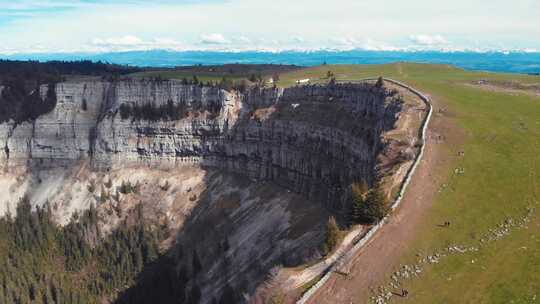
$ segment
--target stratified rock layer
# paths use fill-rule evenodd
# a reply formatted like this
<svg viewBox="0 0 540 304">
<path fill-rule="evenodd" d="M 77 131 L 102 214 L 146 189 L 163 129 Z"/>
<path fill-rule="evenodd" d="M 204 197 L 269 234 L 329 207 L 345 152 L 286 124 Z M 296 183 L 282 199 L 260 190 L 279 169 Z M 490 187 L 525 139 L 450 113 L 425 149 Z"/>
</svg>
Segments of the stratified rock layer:
<svg viewBox="0 0 540 304">
<path fill-rule="evenodd" d="M 184 257 L 175 261 L 176 269 L 190 264 L 196 252 L 204 267 L 187 285 L 200 284 L 203 304 L 219 297 L 228 286 L 249 296 L 280 266 L 295 266 L 318 258 L 328 214 L 344 213 L 349 209 L 347 197 L 351 182 L 364 181 L 369 184 L 379 178 L 388 179 L 392 189 L 398 188 L 417 151 L 416 142 L 424 105 L 418 100 L 411 102 L 406 93 L 368 83 L 302 86 L 290 88 L 251 88 L 243 92 L 186 84 L 176 81 L 131 81 L 114 82 L 93 81 L 73 81 L 57 84 L 55 90 L 57 101 L 54 110 L 25 123 L 0 123 L 0 187 L 7 190 L 0 193 L 0 214 L 14 210 L 14 203 L 25 193 L 36 206 L 50 201 L 60 224 L 67 223 L 73 213 L 94 204 L 98 204 L 104 233 L 113 230 L 140 202 L 155 223 L 167 223 L 175 233 L 170 242 L 177 245 L 169 248 L 170 256 L 178 256 L 179 248 L 185 249 Z M 140 186 L 138 193 L 121 194 L 116 190 L 126 181 Z M 47 96 L 48 87 L 43 86 L 40 95 Z"/>
<path fill-rule="evenodd" d="M 90 159 L 94 167 L 100 169 L 115 168 L 136 163 L 163 166 L 190 164 L 221 168 L 246 175 L 257 180 L 271 180 L 294 191 L 321 199 L 337 210 L 343 209 L 343 192 L 353 180 L 371 182 L 376 175 L 377 155 L 382 150 L 381 134 L 393 128 L 401 107 L 401 101 L 395 93 L 367 84 L 322 86 L 304 86 L 285 89 L 275 88 L 267 89 L 253 88 L 244 93 L 230 92 L 214 87 L 203 87 L 195 85 L 184 85 L 176 81 L 133 81 L 109 82 L 63 82 L 56 86 L 57 104 L 53 111 L 40 117 L 36 121 L 19 124 L 5 123 L 0 125 L 0 161 L 7 167 L 26 164 L 45 166 L 56 166 L 83 159 Z M 177 120 L 147 120 L 121 117 L 118 110 L 122 104 L 134 107 L 176 105 L 184 104 L 187 115 Z M 210 109 L 219 109 L 220 113 L 210 113 Z M 42 87 L 42 95 L 46 94 L 47 87 Z"/>
</svg>

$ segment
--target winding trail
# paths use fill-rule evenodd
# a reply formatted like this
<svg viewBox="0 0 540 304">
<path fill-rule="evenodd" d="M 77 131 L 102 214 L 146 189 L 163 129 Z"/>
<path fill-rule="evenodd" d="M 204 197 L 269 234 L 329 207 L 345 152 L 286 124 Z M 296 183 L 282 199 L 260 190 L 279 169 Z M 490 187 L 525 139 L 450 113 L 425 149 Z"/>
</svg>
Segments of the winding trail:
<svg viewBox="0 0 540 304">
<path fill-rule="evenodd" d="M 406 237 L 402 237 L 401 234 L 410 234 L 410 229 L 403 229 L 403 225 L 421 213 L 416 209 L 422 209 L 421 204 L 415 204 L 415 200 L 422 190 L 422 184 L 429 183 L 430 176 L 425 164 L 431 161 L 430 137 L 427 128 L 432 116 L 433 108 L 430 98 L 410 86 L 395 80 L 385 78 L 384 80 L 404 88 L 418 96 L 425 102 L 428 108 L 428 114 L 423 121 L 421 135 L 423 144 L 413 164 L 410 168 L 402 185 L 398 196 L 392 205 L 393 213 L 378 224 L 372 227 L 366 232 L 361 229 L 355 229 L 346 236 L 344 242 L 332 256 L 310 267 L 299 274 L 291 278 L 288 284 L 296 288 L 303 283 L 322 275 L 321 279 L 298 300 L 296 304 L 313 303 L 353 303 L 353 299 L 358 299 L 355 291 L 366 292 L 372 284 L 381 279 L 387 272 L 385 262 L 389 260 L 384 255 L 396 255 L 400 246 L 406 246 Z M 419 167 L 420 171 L 410 187 L 412 178 Z M 398 208 L 403 201 L 407 201 L 407 208 Z M 340 288 L 335 288 L 339 281 Z M 374 79 L 364 79 L 361 81 L 366 81 Z M 345 280 L 343 274 L 348 274 Z M 418 202 L 426 200 L 416 200 Z"/>
</svg>

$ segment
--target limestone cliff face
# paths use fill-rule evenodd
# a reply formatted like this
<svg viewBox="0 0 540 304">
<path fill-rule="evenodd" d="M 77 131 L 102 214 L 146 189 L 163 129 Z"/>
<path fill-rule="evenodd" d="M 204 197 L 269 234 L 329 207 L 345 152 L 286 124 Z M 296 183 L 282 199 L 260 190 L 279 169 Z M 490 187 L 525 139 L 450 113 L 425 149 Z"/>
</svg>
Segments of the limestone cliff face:
<svg viewBox="0 0 540 304">
<path fill-rule="evenodd" d="M 387 90 L 368 84 L 324 86 L 305 86 L 286 89 L 273 88 L 267 89 L 253 88 L 244 93 L 230 92 L 214 87 L 202 87 L 194 85 L 183 85 L 177 81 L 129 81 L 113 82 L 90 81 L 61 83 L 56 86 L 57 104 L 53 111 L 39 117 L 36 121 L 19 124 L 8 123 L 0 124 L 0 161 L 4 167 L 27 164 L 56 166 L 83 159 L 90 159 L 94 167 L 101 169 L 115 168 L 135 163 L 164 166 L 190 164 L 221 168 L 244 174 L 255 180 L 271 180 L 294 191 L 322 199 L 337 210 L 343 208 L 342 194 L 351 182 L 361 180 L 371 182 L 376 174 L 377 156 L 383 147 L 380 134 L 393 128 L 401 107 L 401 102 L 398 96 Z M 118 111 L 122 105 L 141 108 L 147 105 L 157 108 L 169 104 L 183 106 L 187 113 L 178 119 L 150 120 L 121 117 Z M 42 87 L 42 95 L 46 94 L 47 87 Z"/>
<path fill-rule="evenodd" d="M 218 298 L 228 285 L 249 295 L 280 265 L 296 266 L 319 257 L 319 245 L 323 241 L 325 224 L 330 213 L 347 211 L 347 192 L 351 182 L 362 180 L 370 183 L 386 169 L 385 159 L 397 160 L 401 151 L 414 148 L 414 140 L 407 142 L 401 139 L 418 135 L 414 121 L 422 113 L 421 103 L 407 103 L 392 88 L 379 88 L 371 84 L 316 85 L 287 88 L 251 88 L 244 92 L 228 91 L 217 88 L 183 84 L 177 81 L 132 81 L 113 82 L 93 81 L 73 81 L 57 84 L 55 88 L 57 102 L 54 109 L 33 121 L 17 124 L 11 121 L 0 125 L 0 187 L 7 190 L 0 193 L 0 215 L 13 209 L 18 197 L 28 192 L 33 203 L 51 202 L 60 223 L 67 223 L 72 213 L 96 203 L 101 212 L 104 230 L 111 231 L 139 202 L 144 205 L 152 219 L 167 222 L 175 232 L 176 243 L 191 251 L 176 266 L 190 265 L 191 255 L 196 250 L 205 267 L 191 284 L 199 284 L 203 294 L 202 303 L 209 303 L 213 297 Z M 111 198 L 123 181 L 140 183 L 140 192 Z M 109 191 L 108 199 L 101 198 L 101 191 Z M 40 95 L 47 96 L 48 87 L 43 86 Z M 227 240 L 229 249 L 223 249 L 223 240 Z M 407 170 L 397 170 L 396 177 Z M 166 182 L 171 189 L 162 189 Z M 91 183 L 96 191 L 88 190 Z M 316 201 L 326 204 L 324 209 Z"/>
<path fill-rule="evenodd" d="M 96 126 L 97 118 L 100 114 L 102 105 L 106 100 L 109 84 L 98 82 L 89 82 L 87 83 L 61 83 L 56 86 L 57 102 L 55 109 L 51 112 L 41 116 L 35 121 L 16 125 L 12 122 L 0 124 L 0 146 L 4 148 L 0 152 L 0 158 L 3 166 L 26 164 L 32 161 L 45 162 L 56 161 L 60 163 L 87 157 L 90 150 L 92 131 Z M 46 94 L 47 87 L 42 88 L 42 97 Z M 82 109 L 83 100 L 86 104 L 86 110 Z"/>
</svg>

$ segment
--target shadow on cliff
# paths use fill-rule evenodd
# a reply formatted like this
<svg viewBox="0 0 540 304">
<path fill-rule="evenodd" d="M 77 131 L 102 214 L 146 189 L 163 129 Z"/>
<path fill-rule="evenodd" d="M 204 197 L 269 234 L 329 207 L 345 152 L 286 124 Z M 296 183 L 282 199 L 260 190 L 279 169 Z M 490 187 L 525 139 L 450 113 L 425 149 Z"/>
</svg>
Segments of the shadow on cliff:
<svg viewBox="0 0 540 304">
<path fill-rule="evenodd" d="M 197 198 L 196 205 L 175 237 L 176 243 L 156 261 L 145 267 L 138 277 L 135 285 L 122 292 L 115 303 L 241 303 L 276 272 L 276 266 L 296 266 L 321 257 L 320 250 L 328 217 L 333 214 L 345 224 L 349 207 L 347 203 L 348 187 L 352 181 L 373 182 L 377 174 L 376 157 L 383 147 L 380 138 L 381 133 L 393 127 L 399 107 L 392 105 L 380 106 L 387 96 L 385 91 L 372 85 L 360 84 L 344 85 L 296 87 L 280 92 L 275 89 L 260 89 L 245 96 L 243 100 L 248 107 L 234 125 L 229 127 L 226 134 L 227 142 L 210 150 L 211 142 L 203 140 L 200 153 L 209 158 L 219 159 L 222 172 L 208 168 L 204 180 L 207 189 Z"/>
<path fill-rule="evenodd" d="M 394 128 L 400 108 L 399 102 L 388 101 L 386 97 L 393 97 L 397 92 L 388 91 L 383 87 L 368 83 L 299 86 L 285 89 L 280 97 L 272 104 L 258 104 L 256 100 L 267 100 L 263 96 L 267 94 L 263 88 L 245 102 L 251 106 L 248 119 L 241 120 L 235 132 L 237 141 L 256 142 L 260 145 L 243 156 L 249 161 L 256 161 L 264 167 L 257 179 L 272 180 L 283 187 L 321 201 L 327 209 L 342 216 L 348 212 L 348 189 L 351 183 L 362 181 L 371 186 L 378 176 L 377 157 L 384 147 L 381 137 L 382 133 Z"/>
<path fill-rule="evenodd" d="M 273 267 L 296 266 L 318 257 L 319 245 L 322 241 L 322 232 L 329 214 L 318 203 L 309 201 L 300 195 L 289 192 L 273 183 L 255 182 L 240 174 L 234 173 L 224 173 L 209 169 L 205 178 L 207 189 L 201 193 L 194 208 L 175 237 L 176 243 L 156 261 L 146 266 L 136 280 L 136 285 L 123 292 L 115 303 L 241 303 L 246 301 L 243 294 L 250 295 L 271 275 Z"/>
</svg>

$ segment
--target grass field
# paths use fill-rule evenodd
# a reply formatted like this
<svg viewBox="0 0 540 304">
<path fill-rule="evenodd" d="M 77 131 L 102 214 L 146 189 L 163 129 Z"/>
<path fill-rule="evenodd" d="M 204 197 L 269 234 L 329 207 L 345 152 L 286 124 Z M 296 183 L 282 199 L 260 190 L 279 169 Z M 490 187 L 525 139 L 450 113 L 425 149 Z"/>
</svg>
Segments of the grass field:
<svg viewBox="0 0 540 304">
<path fill-rule="evenodd" d="M 458 140 L 444 143 L 449 155 L 448 166 L 436 168 L 438 175 L 443 176 L 442 188 L 422 222 L 414 241 L 395 265 L 410 264 L 419 258 L 415 255 L 438 252 L 451 245 L 480 246 L 481 237 L 510 217 L 517 221 L 525 215 L 528 207 L 535 208 L 529 223 L 523 229 L 511 229 L 510 235 L 480 247 L 480 251 L 448 256 L 438 263 L 428 266 L 418 278 L 404 281 L 405 287 L 410 293 L 407 298 L 394 298 L 394 302 L 421 303 L 540 303 L 540 98 L 531 95 L 490 91 L 468 85 L 472 81 L 482 79 L 504 81 L 510 80 L 525 83 L 540 83 L 540 77 L 520 75 L 470 72 L 447 66 L 397 63 L 389 65 L 365 66 L 323 66 L 282 74 L 278 86 L 293 86 L 296 80 L 310 78 L 312 82 L 325 82 L 327 71 L 332 71 L 337 80 L 352 80 L 381 75 L 405 82 L 430 95 L 438 106 L 435 111 L 445 108 Z M 449 229 L 436 228 L 446 220 L 452 221 Z M 466 153 L 463 157 L 454 157 L 461 149 Z M 455 174 L 455 168 L 462 168 L 465 174 Z M 357 299 L 361 304 L 368 299 Z"/>
<path fill-rule="evenodd" d="M 196 75 L 199 80 L 205 82 L 219 82 L 224 78 L 232 81 L 236 81 L 248 79 L 252 77 L 262 77 L 263 79 L 267 79 L 277 74 L 298 69 L 299 67 L 287 65 L 258 65 L 226 64 L 228 65 L 208 66 L 193 66 L 179 67 L 167 69 L 150 70 L 131 74 L 128 76 L 138 78 L 160 77 L 164 79 L 191 79 Z"/>
<path fill-rule="evenodd" d="M 224 73 L 201 72 L 183 71 L 178 71 L 172 70 L 170 71 L 148 71 L 135 73 L 130 75 L 131 77 L 140 78 L 145 78 L 160 77 L 166 79 L 173 79 L 180 80 L 185 78 L 191 80 L 195 74 L 200 81 L 207 82 L 217 82 L 221 81 L 223 77 L 233 81 L 244 79 L 247 79 L 248 75 L 239 75 Z"/>
</svg>

